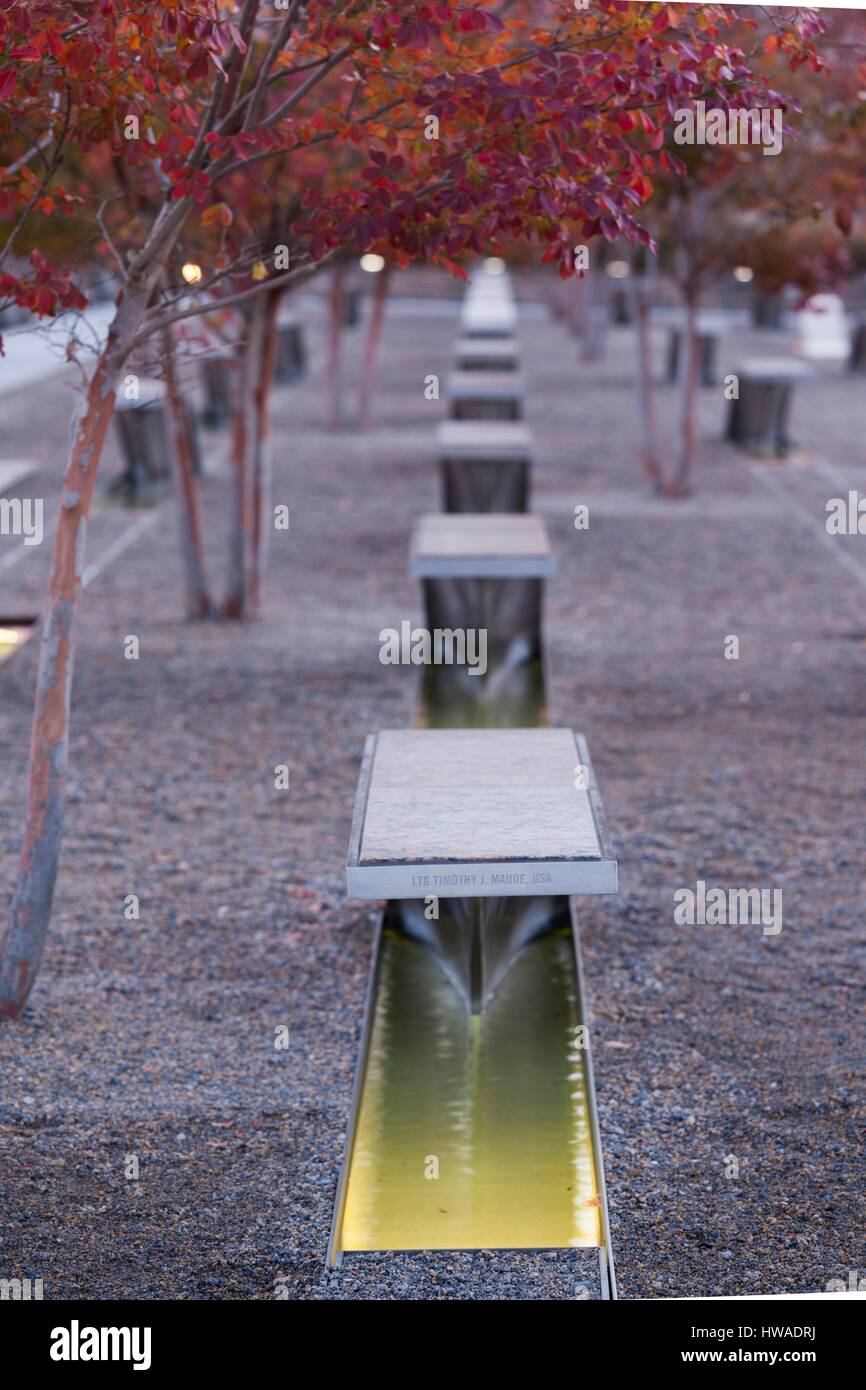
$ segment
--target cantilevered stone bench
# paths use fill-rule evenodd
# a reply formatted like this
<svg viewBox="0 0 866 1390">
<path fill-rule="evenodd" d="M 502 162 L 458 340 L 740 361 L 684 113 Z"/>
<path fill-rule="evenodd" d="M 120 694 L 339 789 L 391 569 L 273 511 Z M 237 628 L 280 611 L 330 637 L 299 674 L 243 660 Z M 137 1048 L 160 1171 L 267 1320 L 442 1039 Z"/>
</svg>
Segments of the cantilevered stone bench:
<svg viewBox="0 0 866 1390">
<path fill-rule="evenodd" d="M 414 729 L 382 732 L 367 739 L 359 778 L 347 864 L 347 886 L 349 897 L 390 900 L 389 909 L 403 929 L 432 948 L 473 1012 L 479 1011 L 527 943 L 551 925 L 565 895 L 616 893 L 617 871 L 585 739 L 566 729 Z M 438 899 L 444 900 L 433 914 L 423 909 Z"/>
<path fill-rule="evenodd" d="M 702 386 L 714 386 L 717 380 L 716 367 L 718 343 L 731 326 L 730 316 L 720 312 L 700 311 L 697 316 L 698 357 L 698 378 Z M 667 367 L 667 378 L 669 382 L 678 381 L 685 369 L 685 322 L 673 322 L 669 328 Z"/>
<path fill-rule="evenodd" d="M 274 381 L 278 384 L 289 384 L 303 377 L 306 369 L 306 352 L 302 325 L 297 319 L 290 317 L 278 319 L 277 332 L 276 357 L 274 371 Z"/>
<path fill-rule="evenodd" d="M 447 392 L 450 414 L 453 419 L 514 420 L 523 418 L 524 384 L 522 375 L 515 371 L 458 371 L 452 373 L 448 382 Z"/>
<path fill-rule="evenodd" d="M 860 319 L 855 324 L 852 331 L 851 348 L 849 359 L 849 370 L 856 374 L 866 373 L 866 320 Z"/>
<path fill-rule="evenodd" d="M 812 379 L 814 373 L 803 363 L 791 358 L 748 360 L 738 370 L 738 398 L 731 400 L 727 428 L 727 439 L 755 455 L 766 457 L 786 457 L 793 448 L 788 430 L 791 396 L 796 383 Z"/>
<path fill-rule="evenodd" d="M 477 669 L 478 637 L 471 648 L 477 667 L 475 671 L 466 659 L 462 664 L 433 664 L 424 668 L 422 687 L 425 721 L 432 727 L 476 726 L 517 727 L 537 723 L 544 718 L 544 685 L 541 652 L 543 581 L 555 573 L 555 562 L 543 520 L 533 514 L 433 514 L 420 518 L 413 529 L 410 551 L 410 572 L 422 581 L 428 631 L 483 634 L 484 670 Z"/>
<path fill-rule="evenodd" d="M 139 396 L 133 399 L 118 396 L 113 419 L 125 463 L 125 471 L 110 484 L 109 493 L 132 499 L 151 493 L 155 485 L 169 478 L 171 467 L 171 447 L 165 388 L 163 382 L 141 379 L 139 383 Z"/>
<path fill-rule="evenodd" d="M 851 347 L 851 336 L 843 302 L 837 294 L 819 294 L 812 297 L 804 308 L 794 313 L 794 322 L 797 335 L 797 350 L 807 359 L 844 361 L 849 358 Z"/>
<path fill-rule="evenodd" d="M 447 730 L 412 729 L 383 731 L 367 738 L 359 779 L 347 866 L 348 896 L 362 899 L 443 897 L 462 898 L 616 893 L 617 869 L 606 834 L 600 799 L 592 778 L 585 744 L 566 728 L 547 729 Z"/>
<path fill-rule="evenodd" d="M 113 419 L 125 462 L 125 471 L 109 485 L 109 495 L 133 500 L 149 495 L 162 483 L 170 477 L 172 464 L 172 448 L 165 386 L 161 381 L 142 378 L 139 382 L 139 394 L 136 400 L 118 396 Z M 193 453 L 193 469 L 197 474 L 202 470 L 196 419 L 191 404 L 186 399 L 184 403 Z"/>
<path fill-rule="evenodd" d="M 460 335 L 471 338 L 486 338 L 499 339 L 512 337 L 517 327 L 517 313 L 513 303 L 506 299 L 473 299 L 465 301 L 461 311 L 460 324 Z"/>
<path fill-rule="evenodd" d="M 514 338 L 498 339 L 486 339 L 458 338 L 454 352 L 454 360 L 455 368 L 460 371 L 514 371 L 518 369 L 520 357 L 518 344 Z"/>
<path fill-rule="evenodd" d="M 419 518 L 413 529 L 410 550 L 410 573 L 421 578 L 451 578 L 480 577 L 497 579 L 551 577 L 556 573 L 556 567 L 544 521 L 534 514 L 452 514 L 432 513 Z"/>
<path fill-rule="evenodd" d="M 207 353 L 201 359 L 200 366 L 205 398 L 205 402 L 201 418 L 203 426 L 208 429 L 218 429 L 224 427 L 230 418 L 232 394 L 232 369 L 233 355 L 230 349 L 226 348 Z"/>
<path fill-rule="evenodd" d="M 443 483 L 443 507 L 448 512 L 522 512 L 528 509 L 530 468 L 533 456 L 532 434 L 522 422 L 452 421 L 445 421 L 438 427 L 437 440 Z"/>
</svg>

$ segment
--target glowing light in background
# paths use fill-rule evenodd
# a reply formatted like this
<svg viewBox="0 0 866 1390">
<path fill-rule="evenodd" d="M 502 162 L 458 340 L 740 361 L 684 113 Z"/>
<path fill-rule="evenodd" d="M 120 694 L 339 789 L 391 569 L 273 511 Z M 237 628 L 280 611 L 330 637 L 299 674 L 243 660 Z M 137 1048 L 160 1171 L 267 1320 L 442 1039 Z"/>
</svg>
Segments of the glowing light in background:
<svg viewBox="0 0 866 1390">
<path fill-rule="evenodd" d="M 360 262 L 361 269 L 370 273 L 379 273 L 384 269 L 385 261 L 383 257 L 374 253 L 367 253 L 361 257 Z"/>
<path fill-rule="evenodd" d="M 630 274 L 630 267 L 626 261 L 618 260 L 614 260 L 609 263 L 606 268 L 606 272 L 609 277 L 615 279 L 622 279 L 627 278 Z"/>
<path fill-rule="evenodd" d="M 750 283 L 754 277 L 754 272 L 749 266 L 736 266 L 733 272 L 734 279 L 741 283 Z"/>
<path fill-rule="evenodd" d="M 0 627 L 0 663 L 7 659 L 29 634 L 21 629 L 10 627 Z"/>
<path fill-rule="evenodd" d="M 201 281 L 203 272 L 200 266 L 194 263 L 185 263 L 182 268 L 181 272 L 184 279 L 188 284 L 194 284 Z"/>
</svg>

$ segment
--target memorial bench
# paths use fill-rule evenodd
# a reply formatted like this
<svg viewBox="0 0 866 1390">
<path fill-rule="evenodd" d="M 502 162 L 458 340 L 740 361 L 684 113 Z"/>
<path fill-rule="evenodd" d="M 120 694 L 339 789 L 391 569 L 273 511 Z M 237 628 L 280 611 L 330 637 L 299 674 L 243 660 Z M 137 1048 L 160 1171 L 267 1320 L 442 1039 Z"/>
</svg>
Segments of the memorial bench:
<svg viewBox="0 0 866 1390">
<path fill-rule="evenodd" d="M 856 322 L 852 331 L 851 348 L 849 359 L 849 368 L 851 372 L 859 374 L 866 372 L 866 320 L 861 319 Z"/>
<path fill-rule="evenodd" d="M 302 324 L 295 317 L 283 317 L 278 320 L 274 381 L 278 385 L 290 384 L 302 378 L 306 372 L 307 358 Z"/>
<path fill-rule="evenodd" d="M 528 507 L 530 470 L 533 458 L 532 433 L 523 422 L 449 420 L 439 425 L 437 443 L 443 486 L 443 507 L 446 512 L 525 512 Z"/>
<path fill-rule="evenodd" d="M 707 387 L 717 384 L 717 367 L 718 344 L 731 326 L 731 317 L 722 312 L 708 310 L 697 313 L 698 378 L 701 385 Z M 685 353 L 684 349 L 686 334 L 685 321 L 670 323 L 669 328 L 666 374 L 668 382 L 673 383 L 680 379 L 685 367 Z"/>
<path fill-rule="evenodd" d="M 427 626 L 430 632 L 484 632 L 484 672 L 472 672 L 471 665 L 433 664 L 424 668 L 422 694 L 425 724 L 434 727 L 517 727 L 541 723 L 546 719 L 541 630 L 544 581 L 557 570 L 544 522 L 534 514 L 431 514 L 420 518 L 413 529 L 409 562 L 410 572 L 422 582 Z"/>
<path fill-rule="evenodd" d="M 819 294 L 812 297 L 805 306 L 794 314 L 797 337 L 797 351 L 803 356 L 811 360 L 844 361 L 850 357 L 851 347 L 851 335 L 843 303 L 840 297 L 834 294 Z"/>
<path fill-rule="evenodd" d="M 498 339 L 474 339 L 461 337 L 456 341 L 454 353 L 454 366 L 459 371 L 517 371 L 519 364 L 520 356 L 518 344 L 514 338 Z"/>
<path fill-rule="evenodd" d="M 367 738 L 361 767 L 347 865 L 347 896 L 376 901 L 384 898 L 525 896 L 617 893 L 617 868 L 605 832 L 600 800 L 592 778 L 576 778 L 576 768 L 588 768 L 585 750 L 570 729 L 433 730 L 411 729 L 386 730 Z"/>
<path fill-rule="evenodd" d="M 428 944 L 444 952 L 455 974 L 465 965 L 464 988 L 472 1010 L 477 1012 L 527 941 L 550 921 L 550 900 L 559 896 L 617 893 L 618 874 L 585 741 L 565 728 L 521 729 L 412 729 L 383 731 L 367 738 L 358 784 L 346 872 L 348 897 L 372 900 L 460 899 L 467 928 L 460 942 L 442 940 L 433 918 L 410 913 L 404 923 Z M 537 912 L 479 912 L 469 900 L 538 898 Z"/>
<path fill-rule="evenodd" d="M 471 338 L 507 339 L 513 337 L 517 326 L 517 314 L 515 306 L 507 299 L 477 298 L 464 301 L 460 318 L 460 336 Z"/>
<path fill-rule="evenodd" d="M 451 418 L 461 420 L 481 419 L 486 420 L 516 420 L 522 418 L 524 401 L 524 381 L 521 374 L 513 370 L 481 370 L 465 371 L 457 370 L 448 378 L 447 395 Z"/>
<path fill-rule="evenodd" d="M 209 352 L 202 357 L 200 365 L 202 383 L 205 401 L 201 417 L 202 425 L 208 429 L 219 429 L 227 425 L 231 414 L 232 390 L 232 364 L 235 357 L 229 348 Z"/>
<path fill-rule="evenodd" d="M 793 358 L 747 360 L 738 371 L 738 396 L 730 401 L 726 437 L 735 444 L 753 454 L 764 457 L 787 457 L 793 448 L 788 429 L 792 393 L 796 384 L 812 379 L 814 374 L 807 365 Z"/>
<path fill-rule="evenodd" d="M 173 456 L 166 390 L 163 381 L 141 378 L 138 384 L 139 397 L 132 399 L 118 396 L 113 419 L 125 464 L 124 472 L 110 483 L 108 490 L 110 496 L 132 502 L 147 499 L 171 476 Z M 202 471 L 196 418 L 190 402 L 185 399 L 184 405 L 193 453 L 193 469 L 197 474 Z"/>
</svg>

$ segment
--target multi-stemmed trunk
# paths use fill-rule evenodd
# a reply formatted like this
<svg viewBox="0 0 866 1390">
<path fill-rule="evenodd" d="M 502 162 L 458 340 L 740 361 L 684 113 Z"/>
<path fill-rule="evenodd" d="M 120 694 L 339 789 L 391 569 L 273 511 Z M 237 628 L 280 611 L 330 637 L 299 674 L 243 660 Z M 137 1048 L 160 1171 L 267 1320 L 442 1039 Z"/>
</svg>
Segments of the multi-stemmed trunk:
<svg viewBox="0 0 866 1390">
<path fill-rule="evenodd" d="M 272 525 L 271 497 L 270 401 L 276 363 L 278 330 L 278 314 L 282 293 L 278 290 L 264 296 L 264 320 L 261 331 L 262 335 L 261 370 L 255 393 L 254 408 L 254 445 L 252 475 L 253 499 L 253 535 L 252 552 L 248 569 L 251 614 L 257 612 L 263 587 Z"/>
<path fill-rule="evenodd" d="M 346 281 L 345 266 L 338 262 L 332 272 L 328 305 L 328 351 L 327 374 L 330 398 L 329 423 L 332 428 L 339 428 L 343 422 L 343 342 L 346 312 Z"/>
<path fill-rule="evenodd" d="M 239 359 L 232 415 L 231 461 L 232 479 L 230 512 L 229 577 L 222 611 L 226 618 L 244 619 L 253 615 L 260 596 L 269 531 L 270 494 L 269 435 L 269 404 L 275 357 L 279 293 L 268 293 L 255 298 L 248 315 L 246 331 L 238 349 Z"/>
<path fill-rule="evenodd" d="M 70 703 L 75 649 L 75 628 L 85 564 L 86 529 L 94 492 L 97 469 L 114 408 L 118 379 L 127 349 L 138 328 L 149 297 L 149 284 L 126 288 L 84 396 L 71 440 L 53 549 L 50 580 L 42 618 L 40 650 L 30 752 L 27 805 L 19 871 L 8 923 L 0 947 L 0 1017 L 18 1017 L 27 1002 L 44 950 L 61 847 L 68 760 Z"/>
<path fill-rule="evenodd" d="M 650 301 L 646 287 L 639 278 L 635 277 L 633 290 L 638 354 L 638 394 L 642 433 L 640 456 L 643 469 L 656 491 L 663 491 L 662 472 L 655 396 L 650 319 Z"/>
<path fill-rule="evenodd" d="M 231 425 L 231 463 L 232 481 L 229 517 L 229 563 L 227 587 L 222 609 L 223 617 L 243 619 L 248 613 L 249 561 L 253 531 L 251 465 L 254 447 L 254 433 L 255 398 L 263 350 L 263 310 L 261 301 L 257 299 L 248 315 L 244 335 L 238 346 Z"/>
</svg>

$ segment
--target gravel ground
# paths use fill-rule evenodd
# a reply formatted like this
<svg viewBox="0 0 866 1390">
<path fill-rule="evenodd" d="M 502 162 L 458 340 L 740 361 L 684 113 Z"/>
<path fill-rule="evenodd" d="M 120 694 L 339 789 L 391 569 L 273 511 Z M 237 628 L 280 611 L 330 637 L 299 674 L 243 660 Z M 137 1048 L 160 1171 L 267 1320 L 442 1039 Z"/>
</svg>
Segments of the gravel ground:
<svg viewBox="0 0 866 1390">
<path fill-rule="evenodd" d="M 324 430 L 323 335 L 315 304 L 304 301 L 314 372 L 275 397 L 275 499 L 292 505 L 291 536 L 274 536 L 265 614 L 251 627 L 184 624 L 172 504 L 86 591 L 76 678 L 67 834 L 46 961 L 24 1019 L 0 1030 L 0 1276 L 43 1277 L 46 1298 L 573 1298 L 597 1276 L 583 1254 L 350 1257 L 338 1275 L 322 1275 L 369 963 L 372 914 L 344 897 L 343 867 L 360 752 L 366 732 L 411 720 L 415 673 L 378 665 L 378 630 L 420 617 L 417 588 L 406 572 L 406 537 L 414 514 L 439 507 L 433 432 L 445 406 L 424 400 L 424 376 L 447 369 L 456 320 L 448 305 L 397 304 L 389 317 L 375 430 Z M 654 502 L 637 471 L 633 346 L 628 328 L 611 331 L 605 358 L 585 365 L 561 326 L 528 301 L 521 321 L 532 418 L 540 449 L 533 506 L 547 518 L 561 566 L 546 612 L 554 720 L 587 733 L 622 871 L 622 894 L 582 910 L 582 934 L 620 1294 L 625 1298 L 814 1290 L 865 1265 L 862 1136 L 863 783 L 866 566 L 862 538 L 826 538 L 825 500 L 865 484 L 862 385 L 830 367 L 799 393 L 793 424 L 802 452 L 784 467 L 753 463 L 718 442 L 724 409 L 720 388 L 702 393 L 701 459 L 693 502 Z M 36 654 L 33 641 L 0 669 L 0 866 L 10 892 L 16 861 Z M 68 429 L 70 389 L 59 378 L 2 400 L 5 455 L 33 457 L 51 517 Z M 727 887 L 783 888 L 784 930 L 766 938 L 758 926 L 676 927 L 672 894 L 700 879 Z M 48 561 L 46 545 L 0 573 L 4 614 L 38 610 Z M 226 479 L 205 483 L 214 587 L 225 566 Z M 91 525 L 90 557 L 99 556 L 136 518 L 104 507 Z M 776 334 L 727 343 L 727 367 L 744 348 L 777 351 Z M 659 404 L 673 448 L 675 393 L 663 387 Z M 275 764 L 291 766 L 290 791 L 274 791 Z M 571 525 L 576 503 L 590 504 L 589 531 Z M 140 896 L 140 922 L 124 920 L 124 897 Z M 141 660 L 123 660 L 123 639 L 138 634 Z M 740 660 L 724 660 L 724 638 L 740 637 Z M 288 1050 L 273 1047 L 280 1026 L 290 1030 Z M 207 447 L 216 466 L 224 444 L 211 435 Z M 349 337 L 355 371 L 361 335 Z"/>
</svg>

